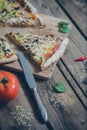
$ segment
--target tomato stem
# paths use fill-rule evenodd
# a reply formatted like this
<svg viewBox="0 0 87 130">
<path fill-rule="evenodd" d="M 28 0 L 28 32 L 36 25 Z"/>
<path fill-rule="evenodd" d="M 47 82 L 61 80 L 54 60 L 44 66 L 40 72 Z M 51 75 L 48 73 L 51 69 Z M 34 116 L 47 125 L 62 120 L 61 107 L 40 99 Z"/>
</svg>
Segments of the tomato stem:
<svg viewBox="0 0 87 130">
<path fill-rule="evenodd" d="M 8 81 L 6 77 L 2 77 L 4 78 L 1 80 L 1 84 L 2 82 L 5 86 L 6 83 L 8 83 Z"/>
</svg>

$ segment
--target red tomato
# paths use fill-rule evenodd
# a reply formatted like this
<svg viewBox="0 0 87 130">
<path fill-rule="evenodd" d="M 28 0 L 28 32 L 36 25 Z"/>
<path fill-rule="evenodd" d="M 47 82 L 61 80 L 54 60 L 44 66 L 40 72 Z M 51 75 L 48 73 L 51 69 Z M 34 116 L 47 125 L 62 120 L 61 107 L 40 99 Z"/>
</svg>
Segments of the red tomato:
<svg viewBox="0 0 87 130">
<path fill-rule="evenodd" d="M 49 48 L 50 51 L 49 52 L 45 54 L 45 56 L 47 59 L 53 55 L 58 49 L 59 45 L 58 44 L 53 47 L 55 48 Z"/>
<path fill-rule="evenodd" d="M 59 45 L 56 45 L 53 50 L 54 50 L 55 53 L 58 49 Z"/>
<path fill-rule="evenodd" d="M 52 53 L 46 53 L 45 56 L 47 59 L 52 56 Z"/>
<path fill-rule="evenodd" d="M 9 72 L 5 71 L 0 71 L 0 102 L 3 103 L 4 101 L 4 103 L 9 101 L 13 99 L 17 96 L 18 92 L 18 88 L 19 84 L 18 80 L 15 75 Z"/>
</svg>

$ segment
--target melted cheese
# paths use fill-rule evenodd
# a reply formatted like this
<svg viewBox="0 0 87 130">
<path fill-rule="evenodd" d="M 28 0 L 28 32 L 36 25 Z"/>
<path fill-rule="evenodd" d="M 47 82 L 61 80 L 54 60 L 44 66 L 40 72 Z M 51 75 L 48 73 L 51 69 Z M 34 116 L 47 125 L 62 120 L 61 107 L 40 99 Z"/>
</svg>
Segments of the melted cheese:
<svg viewBox="0 0 87 130">
<path fill-rule="evenodd" d="M 8 56 L 13 54 L 14 53 L 10 46 L 4 39 L 0 39 L 0 56 L 2 59 L 4 56 Z M 1 56 L 2 54 L 2 57 Z"/>
<path fill-rule="evenodd" d="M 50 35 L 46 36 L 46 35 L 41 36 L 37 35 L 25 34 L 27 35 L 21 33 L 13 35 L 15 36 L 15 40 L 20 42 L 18 43 L 21 44 L 26 51 L 31 54 L 31 55 L 35 61 L 39 64 L 43 64 L 45 63 L 47 59 L 53 55 L 54 52 L 55 54 L 55 46 L 59 44 L 57 41 L 58 41 L 58 38 Z"/>
<path fill-rule="evenodd" d="M 21 3 L 16 2 L 18 1 L 12 2 L 7 1 L 9 0 L 3 0 L 6 2 L 1 2 L 0 5 L 0 10 L 2 10 L 2 13 L 0 15 L 0 22 L 4 22 L 2 23 L 6 22 L 10 24 L 10 25 L 14 25 L 12 24 L 17 25 L 22 25 L 20 24 L 25 25 L 23 24 L 27 25 L 26 24 L 32 25 L 36 25 L 38 20 L 38 16 L 37 18 L 36 14 L 30 13 L 25 9 L 22 8 L 20 4 Z"/>
</svg>

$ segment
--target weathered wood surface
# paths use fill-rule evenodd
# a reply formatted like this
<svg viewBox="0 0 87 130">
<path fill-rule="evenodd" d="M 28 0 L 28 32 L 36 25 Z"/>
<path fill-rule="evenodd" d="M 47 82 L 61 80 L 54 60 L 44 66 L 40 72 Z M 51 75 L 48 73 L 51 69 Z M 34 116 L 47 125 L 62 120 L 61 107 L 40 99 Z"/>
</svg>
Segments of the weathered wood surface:
<svg viewBox="0 0 87 130">
<path fill-rule="evenodd" d="M 82 55 L 86 54 L 86 42 L 82 35 L 81 34 L 73 24 L 69 37 L 70 39 L 70 43 L 67 50 L 65 54 L 59 62 L 58 62 L 53 75 L 51 79 L 47 81 L 42 81 L 38 79 L 36 79 L 37 84 L 37 88 L 42 101 L 47 110 L 49 119 L 51 126 L 49 124 L 45 125 L 40 123 L 41 118 L 38 116 L 39 114 L 33 101 L 31 93 L 26 89 L 27 85 L 23 77 L 23 75 L 18 75 L 20 83 L 20 87 L 19 94 L 16 99 L 12 101 L 8 104 L 5 106 L 1 106 L 0 109 L 0 129 L 3 130 L 17 130 L 21 129 L 16 126 L 15 127 L 14 121 L 10 114 L 10 111 L 13 111 L 17 105 L 20 105 L 28 111 L 29 111 L 34 114 L 34 118 L 32 124 L 31 130 L 52 130 L 53 127 L 53 130 L 86 130 L 87 126 L 86 121 L 87 121 L 86 112 L 87 105 L 86 103 L 87 85 L 82 82 L 86 77 L 87 75 L 86 76 L 85 65 L 84 67 L 85 62 L 78 63 L 74 62 L 74 59 Z M 55 1 L 51 0 L 38 0 L 34 1 L 30 0 L 32 4 L 36 7 L 39 12 L 42 13 L 60 18 L 69 19 L 60 7 Z M 56 93 L 53 89 L 53 87 L 56 82 L 62 82 L 66 87 L 66 92 L 64 93 Z"/>
<path fill-rule="evenodd" d="M 85 0 L 70 0 L 72 1 L 68 0 L 64 1 L 66 0 L 56 0 L 58 3 L 58 5 L 59 3 L 62 8 L 63 9 L 64 9 L 66 13 L 70 18 L 75 25 L 79 30 L 82 35 L 83 33 L 83 35 L 87 41 L 87 1 Z"/>
<path fill-rule="evenodd" d="M 80 84 L 81 88 L 84 92 L 86 95 L 86 91 L 87 85 L 83 84 L 83 82 L 86 77 L 86 73 L 84 63 L 86 62 L 78 63 L 74 62 L 74 59 L 83 55 L 86 55 L 87 51 L 85 50 L 87 50 L 86 46 L 87 42 L 79 32 L 75 26 L 72 26 L 71 32 L 69 36 L 70 40 L 70 43 L 68 51 L 67 49 L 68 53 L 67 52 L 68 56 L 69 57 L 65 56 L 66 61 L 65 59 L 66 66 L 69 68 L 70 71 L 73 75 L 78 83 Z M 41 11 L 42 11 L 44 7 L 44 9 L 43 13 L 47 13 L 49 15 L 53 15 L 59 18 L 63 18 L 62 17 L 65 19 L 69 20 L 68 18 L 60 8 L 57 3 L 52 1 L 53 0 L 50 0 L 50 3 L 48 0 L 42 1 L 39 2 L 39 0 L 37 0 L 36 4 L 35 2 L 34 4 L 31 0 L 31 4 L 32 3 L 37 7 L 36 5 L 40 5 L 38 6 L 43 7 Z M 37 8 L 38 10 L 39 12 L 39 8 Z M 73 66 L 74 64 L 74 68 Z M 70 67 L 71 65 L 71 69 Z M 63 57 L 64 59 L 64 56 Z"/>
</svg>

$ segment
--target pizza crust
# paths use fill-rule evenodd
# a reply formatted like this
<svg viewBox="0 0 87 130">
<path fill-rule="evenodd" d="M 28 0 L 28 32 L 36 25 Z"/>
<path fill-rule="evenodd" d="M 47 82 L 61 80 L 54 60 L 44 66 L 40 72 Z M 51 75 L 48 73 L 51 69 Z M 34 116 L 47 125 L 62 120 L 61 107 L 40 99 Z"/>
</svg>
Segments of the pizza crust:
<svg viewBox="0 0 87 130">
<path fill-rule="evenodd" d="M 17 55 L 13 55 L 9 58 L 4 58 L 0 59 L 0 64 L 8 63 L 14 61 L 18 59 Z"/>
<path fill-rule="evenodd" d="M 28 8 L 34 13 L 37 13 L 37 9 L 28 1 L 27 0 L 21 0 L 25 2 L 23 3 L 27 4 L 25 5 L 29 7 Z"/>
<path fill-rule="evenodd" d="M 46 63 L 42 65 L 41 68 L 42 70 L 48 67 L 53 63 L 57 62 L 59 59 L 60 58 L 62 57 L 66 49 L 69 42 L 69 39 L 67 38 L 65 38 L 62 42 L 58 50 L 59 51 L 55 51 L 57 52 L 45 62 Z"/>
<path fill-rule="evenodd" d="M 32 58 L 39 67 L 42 71 L 43 70 L 50 66 L 51 64 L 56 62 L 60 59 L 58 58 L 61 58 L 65 51 L 65 50 L 67 47 L 69 40 L 70 39 L 66 38 L 63 40 L 60 39 L 60 42 L 58 50 L 49 58 L 44 62 L 42 63 L 39 62 L 35 59 L 34 58 L 31 53 L 32 52 L 28 52 L 29 50 L 26 52 L 31 55 Z M 15 35 L 17 34 L 11 33 L 7 35 L 9 36 L 8 37 L 14 40 L 16 44 L 24 49 L 25 49 L 24 46 L 23 47 L 21 40 L 20 42 L 15 39 Z M 58 42 L 58 41 L 57 40 L 57 42 Z"/>
<path fill-rule="evenodd" d="M 26 7 L 30 8 L 28 9 L 32 11 L 31 12 L 35 14 L 37 17 L 41 25 L 45 25 L 43 24 L 43 20 L 41 16 L 39 14 L 38 16 L 38 11 L 37 10 L 30 2 L 26 0 L 21 0 L 25 3 Z M 28 26 L 27 24 L 26 26 Z M 20 2 L 20 1 L 19 0 L 19 2 Z"/>
<path fill-rule="evenodd" d="M 39 12 L 37 10 L 29 1 L 25 0 L 24 1 L 29 8 L 32 12 L 33 13 L 35 13 L 38 18 L 39 19 L 41 24 L 43 23 L 43 20 L 41 16 L 37 14 Z"/>
<path fill-rule="evenodd" d="M 22 7 L 26 12 L 31 14 L 32 15 L 32 19 L 31 17 L 30 21 L 25 20 L 24 22 L 20 20 L 20 16 L 17 14 L 18 18 L 13 18 L 15 19 L 14 21 L 12 17 L 6 20 L 2 23 L 1 21 L 0 23 L 0 27 L 4 26 L 5 27 L 9 26 L 14 27 L 41 27 L 41 28 L 45 26 L 45 24 L 44 24 L 42 19 L 41 16 L 39 16 L 36 9 L 31 3 L 26 0 L 20 0 L 16 1 L 19 2 Z M 19 17 L 19 20 L 16 19 L 18 19 Z M 34 18 L 35 16 L 35 20 Z"/>
</svg>

